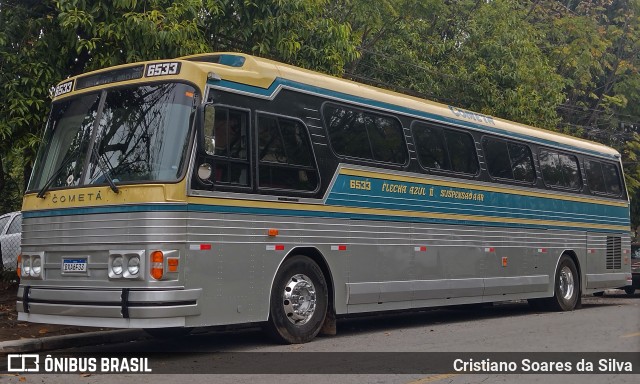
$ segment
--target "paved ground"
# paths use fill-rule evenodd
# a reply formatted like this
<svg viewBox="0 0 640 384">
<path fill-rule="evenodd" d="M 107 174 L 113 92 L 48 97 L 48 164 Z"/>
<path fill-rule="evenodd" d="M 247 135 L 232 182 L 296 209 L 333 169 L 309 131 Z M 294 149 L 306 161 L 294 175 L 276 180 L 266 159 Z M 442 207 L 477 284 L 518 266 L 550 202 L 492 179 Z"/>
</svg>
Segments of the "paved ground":
<svg viewBox="0 0 640 384">
<path fill-rule="evenodd" d="M 74 326 L 28 323 L 17 320 L 16 301 L 17 289 L 17 285 L 0 287 L 0 342 L 12 340 L 27 339 L 66 335 L 105 330 L 104 328 L 78 327 Z"/>
<path fill-rule="evenodd" d="M 274 345 L 258 330 L 227 333 L 199 333 L 191 336 L 165 341 L 151 339 L 53 351 L 43 353 L 83 356 L 130 355 L 151 356 L 151 365 L 158 374 L 141 376 L 130 374 L 109 375 L 93 374 L 0 376 L 0 381 L 18 384 L 22 381 L 55 384 L 141 382 L 168 383 L 187 381 L 194 383 L 263 383 L 284 384 L 308 381 L 316 383 L 395 383 L 399 384 L 450 383 L 456 384 L 481 382 L 490 383 L 603 383 L 628 384 L 640 382 L 639 375 L 612 374 L 600 375 L 512 375 L 460 374 L 447 368 L 435 373 L 419 372 L 404 374 L 397 369 L 403 365 L 401 352 L 415 354 L 437 352 L 426 357 L 435 358 L 445 352 L 461 353 L 474 352 L 494 357 L 496 352 L 506 352 L 511 355 L 517 352 L 552 352 L 542 358 L 556 359 L 579 356 L 590 351 L 599 353 L 625 351 L 640 355 L 640 293 L 630 298 L 618 290 L 601 297 L 584 297 L 584 309 L 563 313 L 533 311 L 524 303 L 509 303 L 486 309 L 439 309 L 406 315 L 386 315 L 343 319 L 338 322 L 338 336 L 322 337 L 303 345 Z M 373 360 L 376 373 L 335 374 L 354 367 L 346 358 L 350 352 L 362 356 L 362 352 L 389 352 L 388 360 Z M 333 361 L 332 365 L 323 366 L 319 372 L 304 360 L 299 361 L 295 358 L 306 352 L 332 357 L 337 353 L 344 361 Z M 315 369 L 315 374 L 263 374 L 271 367 L 263 365 L 274 357 L 270 364 L 288 367 L 298 364 L 302 369 Z M 214 372 L 226 356 L 236 364 L 231 372 Z M 210 373 L 201 376 L 193 373 Z"/>
</svg>

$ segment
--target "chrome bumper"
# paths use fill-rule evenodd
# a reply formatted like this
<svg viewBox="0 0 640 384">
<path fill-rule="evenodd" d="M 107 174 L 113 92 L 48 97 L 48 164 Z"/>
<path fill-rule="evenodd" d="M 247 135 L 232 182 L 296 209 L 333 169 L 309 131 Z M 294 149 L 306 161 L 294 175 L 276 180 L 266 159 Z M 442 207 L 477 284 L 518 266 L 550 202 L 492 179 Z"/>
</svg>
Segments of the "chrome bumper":
<svg viewBox="0 0 640 384">
<path fill-rule="evenodd" d="M 64 324 L 86 326 L 129 328 L 147 328 L 185 326 L 187 316 L 200 315 L 199 301 L 202 289 L 174 290 L 145 290 L 124 288 L 116 290 L 44 288 L 39 287 L 19 286 L 17 308 L 19 320 L 42 323 Z"/>
</svg>

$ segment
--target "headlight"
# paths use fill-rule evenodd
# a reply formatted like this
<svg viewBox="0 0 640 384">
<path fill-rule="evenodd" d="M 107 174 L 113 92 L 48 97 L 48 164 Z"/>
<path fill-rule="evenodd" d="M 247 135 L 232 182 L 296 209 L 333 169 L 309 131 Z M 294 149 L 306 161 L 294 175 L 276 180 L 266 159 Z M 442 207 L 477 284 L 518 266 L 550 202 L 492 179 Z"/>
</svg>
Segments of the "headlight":
<svg viewBox="0 0 640 384">
<path fill-rule="evenodd" d="M 40 257 L 36 256 L 32 258 L 31 272 L 31 276 L 36 277 L 40 276 L 40 275 L 42 271 L 42 261 Z"/>
<path fill-rule="evenodd" d="M 29 257 L 23 257 L 22 266 L 22 270 L 23 276 L 30 276 L 31 272 L 31 258 Z"/>
<path fill-rule="evenodd" d="M 129 258 L 128 263 L 127 270 L 128 268 L 128 273 L 133 276 L 138 274 L 140 270 L 140 258 L 136 256 L 132 256 L 134 257 Z"/>
<path fill-rule="evenodd" d="M 114 275 L 120 276 L 122 274 L 123 270 L 123 258 L 119 256 L 115 257 L 112 261 L 111 270 L 112 271 Z"/>
</svg>

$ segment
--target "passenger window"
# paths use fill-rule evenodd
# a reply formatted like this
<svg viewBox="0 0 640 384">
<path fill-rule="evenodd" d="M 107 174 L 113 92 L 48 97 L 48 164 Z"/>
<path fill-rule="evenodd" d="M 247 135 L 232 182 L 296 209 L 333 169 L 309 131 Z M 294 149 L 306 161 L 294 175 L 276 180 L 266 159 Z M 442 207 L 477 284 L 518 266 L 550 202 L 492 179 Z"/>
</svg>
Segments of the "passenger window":
<svg viewBox="0 0 640 384">
<path fill-rule="evenodd" d="M 397 119 L 362 110 L 328 104 L 323 108 L 324 120 L 329 136 L 331 145 L 335 152 L 340 155 L 389 163 L 404 164 L 407 160 L 406 144 L 402 127 Z"/>
<path fill-rule="evenodd" d="M 544 181 L 547 186 L 577 189 L 581 188 L 581 181 L 577 159 L 575 156 L 563 154 L 542 149 L 540 152 L 540 163 L 542 174 Z"/>
<path fill-rule="evenodd" d="M 513 143 L 509 143 L 508 147 L 509 151 L 513 174 L 515 180 L 534 183 L 535 179 L 535 173 L 531 151 L 528 146 L 521 144 Z"/>
<path fill-rule="evenodd" d="M 424 168 L 439 170 L 448 170 L 461 173 L 470 174 L 476 174 L 479 168 L 473 137 L 466 132 L 439 127 L 423 123 L 414 123 L 412 129 L 419 161 Z"/>
<path fill-rule="evenodd" d="M 620 195 L 622 191 L 621 180 L 618 169 L 615 165 L 603 163 L 602 165 L 603 173 L 608 193 L 616 196 Z"/>
<path fill-rule="evenodd" d="M 613 164 L 603 163 L 603 162 L 587 160 L 585 162 L 585 166 L 587 177 L 587 181 L 589 188 L 592 192 L 608 194 L 618 196 L 620 195 L 622 190 L 620 178 L 617 166 Z"/>
<path fill-rule="evenodd" d="M 483 141 L 483 147 L 490 175 L 494 177 L 532 183 L 535 179 L 535 174 L 531 152 L 527 145 L 500 140 L 492 138 L 485 138 Z"/>
<path fill-rule="evenodd" d="M 465 132 L 453 130 L 445 130 L 445 136 L 447 143 L 452 171 L 470 174 L 476 174 L 478 170 L 478 166 L 477 155 L 474 141 L 471 135 Z"/>
<path fill-rule="evenodd" d="M 306 128 L 301 122 L 291 119 L 261 114 L 258 118 L 258 151 L 259 173 L 259 187 L 306 191 L 314 191 L 318 185 L 318 176 L 308 133 Z"/>
<path fill-rule="evenodd" d="M 431 127 L 424 124 L 415 124 L 413 131 L 415 142 L 420 163 L 425 168 L 443 170 L 451 170 L 445 141 L 444 137 L 444 133 L 442 128 Z"/>
<path fill-rule="evenodd" d="M 506 142 L 489 139 L 483 139 L 483 145 L 485 158 L 487 162 L 488 170 L 490 175 L 497 178 L 510 179 L 514 179 L 509 157 L 509 154 Z"/>
</svg>

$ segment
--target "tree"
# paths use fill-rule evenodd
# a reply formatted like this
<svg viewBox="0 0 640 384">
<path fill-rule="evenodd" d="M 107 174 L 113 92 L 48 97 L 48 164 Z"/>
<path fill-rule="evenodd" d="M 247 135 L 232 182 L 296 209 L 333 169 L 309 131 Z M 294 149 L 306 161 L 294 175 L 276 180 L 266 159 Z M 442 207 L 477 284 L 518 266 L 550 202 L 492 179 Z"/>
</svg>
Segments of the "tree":
<svg viewBox="0 0 640 384">
<path fill-rule="evenodd" d="M 229 0 L 67 0 L 23 1 L 0 1 L 0 99 L 7 100 L 0 107 L 0 195 L 16 197 L 1 210 L 15 209 L 22 188 L 9 192 L 6 188 L 11 180 L 22 186 L 29 176 L 41 132 L 49 110 L 49 90 L 52 85 L 68 77 L 99 68 L 137 61 L 173 57 L 216 50 L 231 50 L 257 54 L 340 75 L 345 62 L 354 59 L 357 54 L 348 23 L 340 23 L 322 16 L 328 0 L 233 1 Z M 24 168 L 23 175 L 17 175 L 15 168 Z"/>
<path fill-rule="evenodd" d="M 253 54 L 336 75 L 342 75 L 345 63 L 357 58 L 356 43 L 352 36 L 349 23 L 335 19 L 326 11 L 332 3 L 328 0 L 217 0 L 220 12 L 217 16 L 208 13 L 204 20 L 204 33 L 213 51 L 236 51 Z"/>
<path fill-rule="evenodd" d="M 509 0 L 444 2 L 434 0 L 417 3 L 412 1 L 397 0 L 372 3 L 359 0 L 353 0 L 347 10 L 358 28 L 353 31 L 361 37 L 362 57 L 348 66 L 350 75 L 354 78 L 394 87 L 401 91 L 411 90 L 432 99 L 529 124 L 554 128 L 558 121 L 556 107 L 562 98 L 561 80 L 539 47 L 539 41 L 543 36 L 524 21 L 527 10 L 518 2 Z"/>
</svg>

